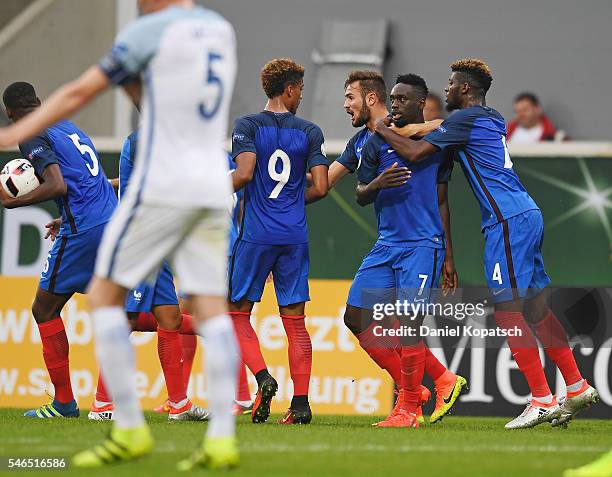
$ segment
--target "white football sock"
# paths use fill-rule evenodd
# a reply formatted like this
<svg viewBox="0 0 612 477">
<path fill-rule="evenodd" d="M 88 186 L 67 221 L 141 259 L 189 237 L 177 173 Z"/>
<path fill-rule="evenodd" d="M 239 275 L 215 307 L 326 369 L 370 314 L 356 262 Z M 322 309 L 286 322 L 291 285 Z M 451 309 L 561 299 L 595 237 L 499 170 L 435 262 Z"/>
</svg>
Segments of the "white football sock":
<svg viewBox="0 0 612 477">
<path fill-rule="evenodd" d="M 134 349 L 129 341 L 130 329 L 125 311 L 120 307 L 106 307 L 96 309 L 92 312 L 95 336 L 95 348 L 98 361 L 104 381 L 113 399 L 115 408 L 114 415 L 115 424 L 118 428 L 125 429 L 140 427 L 145 423 L 144 416 L 140 407 L 135 385 L 136 375 Z"/>
<path fill-rule="evenodd" d="M 551 404 L 553 401 L 553 396 L 552 394 L 548 394 L 548 395 L 540 397 L 535 398 L 531 398 L 533 399 L 540 403 L 545 404 Z"/>
<path fill-rule="evenodd" d="M 580 379 L 580 380 L 573 384 L 569 385 L 566 386 L 568 392 L 578 392 L 582 388 L 584 381 L 584 379 Z"/>
<path fill-rule="evenodd" d="M 207 388 L 209 405 L 211 416 L 206 435 L 210 438 L 229 437 L 235 435 L 235 417 L 232 412 L 237 379 L 236 372 L 238 361 L 238 348 L 231 320 L 228 315 L 218 315 L 199 324 L 197 328 L 205 343 L 203 356 L 208 384 Z"/>
</svg>

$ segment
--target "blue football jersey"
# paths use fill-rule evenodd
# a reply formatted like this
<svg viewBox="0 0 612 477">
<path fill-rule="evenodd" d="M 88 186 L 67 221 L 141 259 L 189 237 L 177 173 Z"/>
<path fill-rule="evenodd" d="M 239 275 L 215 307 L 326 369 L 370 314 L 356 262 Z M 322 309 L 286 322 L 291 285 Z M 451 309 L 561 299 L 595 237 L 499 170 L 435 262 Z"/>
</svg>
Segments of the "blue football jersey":
<svg viewBox="0 0 612 477">
<path fill-rule="evenodd" d="M 138 130 L 136 130 L 130 134 L 125 141 L 120 155 L 119 172 L 119 198 L 126 193 L 128 184 L 134 167 L 134 163 L 136 156 L 139 134 Z"/>
<path fill-rule="evenodd" d="M 372 132 L 366 127 L 364 127 L 349 140 L 344 150 L 337 160 L 341 164 L 348 169 L 351 173 L 356 171 L 359 167 L 361 160 L 362 151 L 365 144 L 372 134 Z"/>
<path fill-rule="evenodd" d="M 265 111 L 260 113 L 239 118 L 236 122 L 232 138 L 232 155 L 234 159 L 240 154 L 246 152 L 256 153 L 257 159 L 253 179 L 244 189 L 244 213 L 241 239 L 248 242 L 275 245 L 299 244 L 308 242 L 306 214 L 305 207 L 306 172 L 318 165 L 329 165 L 323 149 L 324 137 L 319 127 L 290 113 L 276 113 Z"/>
<path fill-rule="evenodd" d="M 525 189 L 515 171 L 506 146 L 506 131 L 504 119 L 496 110 L 485 106 L 476 106 L 455 112 L 434 131 L 423 139 L 443 150 L 449 148 L 454 151 L 481 207 L 483 228 L 530 210 L 538 209 L 537 205 Z"/>
<path fill-rule="evenodd" d="M 411 178 L 403 185 L 395 188 L 381 189 L 376 197 L 374 205 L 378 223 L 378 244 L 403 247 L 424 246 L 435 248 L 444 248 L 444 231 L 438 207 L 438 184 L 449 181 L 452 168 L 452 163 L 444 152 L 439 152 L 418 163 L 409 164 L 378 135 L 373 135 L 366 143 L 362 152 L 358 176 L 359 182 L 367 184 L 396 162 L 401 166 L 406 166 L 412 171 Z"/>
<path fill-rule="evenodd" d="M 45 168 L 52 164 L 58 164 L 67 187 L 67 194 L 56 200 L 62 219 L 60 235 L 71 235 L 79 233 L 108 222 L 117 205 L 117 198 L 100 164 L 94 145 L 86 134 L 69 121 L 61 121 L 34 138 L 19 145 L 21 153 L 32 163 L 38 176 L 42 177 Z"/>
<path fill-rule="evenodd" d="M 240 202 L 242 201 L 244 194 L 244 189 L 241 189 L 233 194 L 231 214 L 231 219 L 229 239 L 229 251 L 228 255 L 231 255 L 235 243 L 239 236 L 240 224 Z M 235 170 L 236 166 L 232 158 L 231 154 L 228 154 L 228 164 L 230 172 Z"/>
</svg>

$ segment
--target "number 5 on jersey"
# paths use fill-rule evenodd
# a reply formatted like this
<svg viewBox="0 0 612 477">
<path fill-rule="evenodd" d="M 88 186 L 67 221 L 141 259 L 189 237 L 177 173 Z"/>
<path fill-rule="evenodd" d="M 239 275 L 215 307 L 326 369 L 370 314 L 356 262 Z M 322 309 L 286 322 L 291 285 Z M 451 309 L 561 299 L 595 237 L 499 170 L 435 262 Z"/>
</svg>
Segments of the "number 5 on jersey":
<svg viewBox="0 0 612 477">
<path fill-rule="evenodd" d="M 289 156 L 282 149 L 277 149 L 271 156 L 268 163 L 268 172 L 271 179 L 277 183 L 268 198 L 277 199 L 280 193 L 289 180 L 291 171 L 291 164 Z M 280 159 L 282 166 L 280 173 L 276 171 L 276 165 Z"/>
<path fill-rule="evenodd" d="M 79 151 L 82 156 L 88 155 L 92 162 L 91 166 L 86 160 L 86 168 L 90 171 L 91 175 L 95 177 L 99 174 L 99 162 L 97 157 L 93 149 L 89 145 L 81 143 L 79 135 L 75 133 L 68 136 Z"/>
</svg>

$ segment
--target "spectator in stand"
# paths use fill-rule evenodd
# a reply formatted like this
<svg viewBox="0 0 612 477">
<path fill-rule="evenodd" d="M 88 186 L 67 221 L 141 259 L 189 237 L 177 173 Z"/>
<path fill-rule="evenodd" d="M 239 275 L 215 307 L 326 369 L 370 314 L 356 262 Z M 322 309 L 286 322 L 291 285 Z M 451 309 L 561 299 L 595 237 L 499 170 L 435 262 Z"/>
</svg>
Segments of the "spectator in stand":
<svg viewBox="0 0 612 477">
<path fill-rule="evenodd" d="M 444 110 L 444 105 L 440 96 L 435 93 L 430 93 L 427 95 L 426 100 L 425 107 L 423 111 L 424 121 L 430 121 L 436 119 L 445 119 Z"/>
<path fill-rule="evenodd" d="M 561 141 L 565 139 L 565 132 L 557 130 L 550 120 L 544 113 L 540 105 L 539 100 L 536 95 L 530 92 L 524 92 L 516 96 L 514 103 L 515 118 L 507 125 L 507 137 L 508 143 L 517 144 L 530 144 L 545 141 Z"/>
</svg>

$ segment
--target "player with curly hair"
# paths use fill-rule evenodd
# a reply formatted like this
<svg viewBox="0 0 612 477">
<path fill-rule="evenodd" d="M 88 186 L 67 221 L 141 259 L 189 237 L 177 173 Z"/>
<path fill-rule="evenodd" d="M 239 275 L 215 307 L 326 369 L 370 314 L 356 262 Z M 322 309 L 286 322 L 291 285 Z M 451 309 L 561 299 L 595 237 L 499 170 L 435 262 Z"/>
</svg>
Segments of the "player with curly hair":
<svg viewBox="0 0 612 477">
<path fill-rule="evenodd" d="M 255 376 L 258 384 L 258 391 L 253 405 L 252 418 L 253 423 L 266 422 L 270 413 L 270 403 L 278 388 L 276 380 L 270 375 L 260 349 L 259 342 L 250 322 L 250 316 L 255 302 L 260 302 L 268 274 L 272 273 L 280 314 L 288 339 L 289 368 L 294 387 L 294 395 L 289 409 L 279 424 L 308 424 L 312 418 L 308 397 L 312 358 L 311 340 L 305 326 L 305 302 L 310 300 L 308 287 L 309 255 L 305 204 L 324 198 L 328 190 L 328 164 L 323 147 L 324 139 L 320 127 L 295 115 L 302 98 L 304 68 L 290 59 L 275 59 L 265 65 L 261 73 L 262 86 L 268 100 L 263 112 L 238 118 L 235 123 L 232 139 L 232 155 L 236 163 L 236 170 L 232 173 L 234 190 L 244 189 L 244 201 L 242 225 L 230 259 L 229 281 L 230 309 L 244 362 Z M 306 187 L 306 172 L 312 175 L 312 186 Z"/>
</svg>

